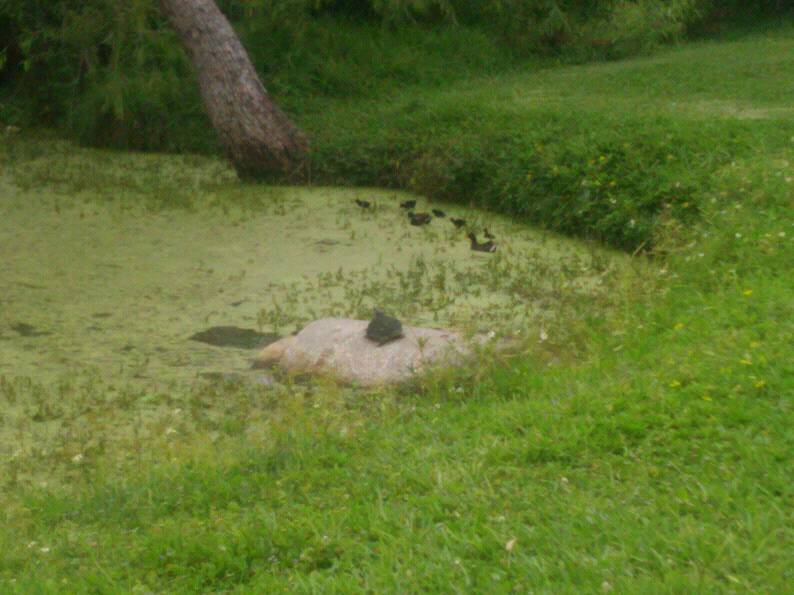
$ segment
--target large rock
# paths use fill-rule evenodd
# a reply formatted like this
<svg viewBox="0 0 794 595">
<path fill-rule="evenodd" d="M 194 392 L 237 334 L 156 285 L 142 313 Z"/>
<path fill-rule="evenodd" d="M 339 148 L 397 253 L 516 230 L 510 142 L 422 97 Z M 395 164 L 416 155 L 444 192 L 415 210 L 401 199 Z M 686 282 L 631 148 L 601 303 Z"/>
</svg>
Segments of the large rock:
<svg viewBox="0 0 794 595">
<path fill-rule="evenodd" d="M 459 334 L 448 330 L 416 327 L 404 327 L 402 338 L 380 345 L 366 338 L 367 321 L 349 319 L 327 318 L 312 322 L 295 335 L 287 337 L 269 345 L 262 350 L 254 363 L 255 367 L 277 366 L 288 373 L 303 373 L 331 377 L 340 381 L 367 386 L 401 382 L 409 379 L 435 365 L 459 365 L 473 353 Z"/>
</svg>

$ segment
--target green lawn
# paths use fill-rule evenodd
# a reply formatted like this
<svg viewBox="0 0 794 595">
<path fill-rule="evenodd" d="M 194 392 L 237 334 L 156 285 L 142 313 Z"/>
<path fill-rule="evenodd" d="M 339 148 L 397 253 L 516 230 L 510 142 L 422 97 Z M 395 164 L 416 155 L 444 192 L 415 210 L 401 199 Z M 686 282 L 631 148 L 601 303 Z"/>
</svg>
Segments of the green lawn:
<svg viewBox="0 0 794 595">
<path fill-rule="evenodd" d="M 794 81 L 794 27 L 727 42 L 702 42 L 634 60 L 467 81 L 443 90 L 413 90 L 380 102 L 336 103 L 301 120 L 316 136 L 316 171 L 319 180 L 397 185 L 514 214 L 568 233 L 597 237 L 653 261 L 630 291 L 601 311 L 565 321 L 542 342 L 532 336 L 523 355 L 392 392 L 356 393 L 323 386 L 272 396 L 265 389 L 212 387 L 186 395 L 128 393 L 96 383 L 58 387 L 52 395 L 23 382 L 0 380 L 0 404 L 20 398 L 86 398 L 80 451 L 42 452 L 16 465 L 10 452 L 3 468 L 0 587 L 5 592 L 549 592 L 785 593 L 794 591 L 794 483 L 794 126 L 790 90 Z M 142 398 L 179 409 L 170 425 L 129 438 L 91 443 L 91 424 L 110 424 L 100 404 L 132 407 Z M 38 470 L 36 482 L 19 479 Z"/>
</svg>

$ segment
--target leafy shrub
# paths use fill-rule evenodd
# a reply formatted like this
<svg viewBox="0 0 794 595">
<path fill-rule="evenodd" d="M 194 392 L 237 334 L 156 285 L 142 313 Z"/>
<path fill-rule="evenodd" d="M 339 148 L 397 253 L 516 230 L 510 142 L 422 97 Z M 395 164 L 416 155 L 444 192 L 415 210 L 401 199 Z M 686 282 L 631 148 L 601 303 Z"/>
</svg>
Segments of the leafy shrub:
<svg viewBox="0 0 794 595">
<path fill-rule="evenodd" d="M 149 0 L 134 0 L 122 3 L 105 0 L 81 2 L 26 1 L 5 3 L 2 16 L 14 23 L 19 61 L 7 64 L 7 69 L 16 71 L 16 95 L 22 97 L 30 119 L 39 124 L 58 125 L 82 141 L 100 145 L 148 149 L 169 148 L 169 137 L 175 125 L 190 125 L 188 118 L 178 116 L 180 109 L 174 109 L 187 103 L 199 107 L 198 94 L 191 69 L 176 41 L 175 36 L 160 18 L 156 5 Z"/>
</svg>

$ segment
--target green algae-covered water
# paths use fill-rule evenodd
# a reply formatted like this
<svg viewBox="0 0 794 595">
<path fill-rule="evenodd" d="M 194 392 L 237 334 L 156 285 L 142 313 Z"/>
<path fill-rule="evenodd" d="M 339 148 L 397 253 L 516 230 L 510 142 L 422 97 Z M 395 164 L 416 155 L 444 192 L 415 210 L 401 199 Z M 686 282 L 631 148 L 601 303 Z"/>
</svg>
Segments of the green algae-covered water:
<svg viewBox="0 0 794 595">
<path fill-rule="evenodd" d="M 554 327 L 563 308 L 579 308 L 614 290 L 627 258 L 593 246 L 561 238 L 514 223 L 505 218 L 450 205 L 430 204 L 418 196 L 417 212 L 439 207 L 448 214 L 423 227 L 410 226 L 399 202 L 412 197 L 392 191 L 373 189 L 283 188 L 240 184 L 226 167 L 211 159 L 89 151 L 52 141 L 49 146 L 17 149 L 17 155 L 6 155 L 0 185 L 0 377 L 29 377 L 45 384 L 86 369 L 115 381 L 155 383 L 198 379 L 216 374 L 250 374 L 250 362 L 260 344 L 293 332 L 312 319 L 330 315 L 366 318 L 377 305 L 412 325 L 448 326 L 467 332 L 491 332 L 502 335 L 563 333 Z M 472 253 L 464 230 L 451 225 L 448 216 L 463 217 L 480 236 L 486 227 L 496 237 L 496 254 Z M 241 329 L 219 346 L 190 338 L 217 326 Z M 355 198 L 373 203 L 368 210 L 355 205 Z"/>
</svg>

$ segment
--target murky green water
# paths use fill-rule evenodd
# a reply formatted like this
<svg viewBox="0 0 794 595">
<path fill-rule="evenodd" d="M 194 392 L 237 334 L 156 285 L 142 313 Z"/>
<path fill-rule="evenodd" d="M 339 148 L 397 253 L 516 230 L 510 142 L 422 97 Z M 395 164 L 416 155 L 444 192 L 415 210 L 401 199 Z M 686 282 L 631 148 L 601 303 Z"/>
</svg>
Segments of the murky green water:
<svg viewBox="0 0 794 595">
<path fill-rule="evenodd" d="M 451 326 L 465 331 L 532 332 L 553 327 L 562 307 L 574 307 L 615 288 L 614 278 L 625 266 L 624 257 L 517 225 L 506 219 L 446 205 L 431 205 L 467 219 L 479 232 L 486 226 L 498 238 L 496 255 L 472 253 L 464 232 L 440 217 L 424 228 L 410 226 L 398 203 L 408 196 L 387 190 L 293 189 L 238 185 L 229 174 L 214 186 L 208 184 L 206 167 L 178 157 L 128 155 L 76 150 L 21 162 L 0 175 L 0 375 L 29 377 L 46 382 L 90 368 L 111 379 L 151 382 L 194 379 L 212 372 L 247 372 L 256 349 L 219 347 L 189 339 L 193 335 L 214 326 L 233 326 L 265 333 L 289 334 L 313 318 L 329 315 L 367 317 L 376 304 L 412 325 Z M 154 200 L 168 204 L 170 194 L 190 207 L 174 209 L 150 208 Z M 353 203 L 355 198 L 371 200 L 375 207 L 366 211 Z M 422 198 L 416 210 L 429 210 Z"/>
</svg>

